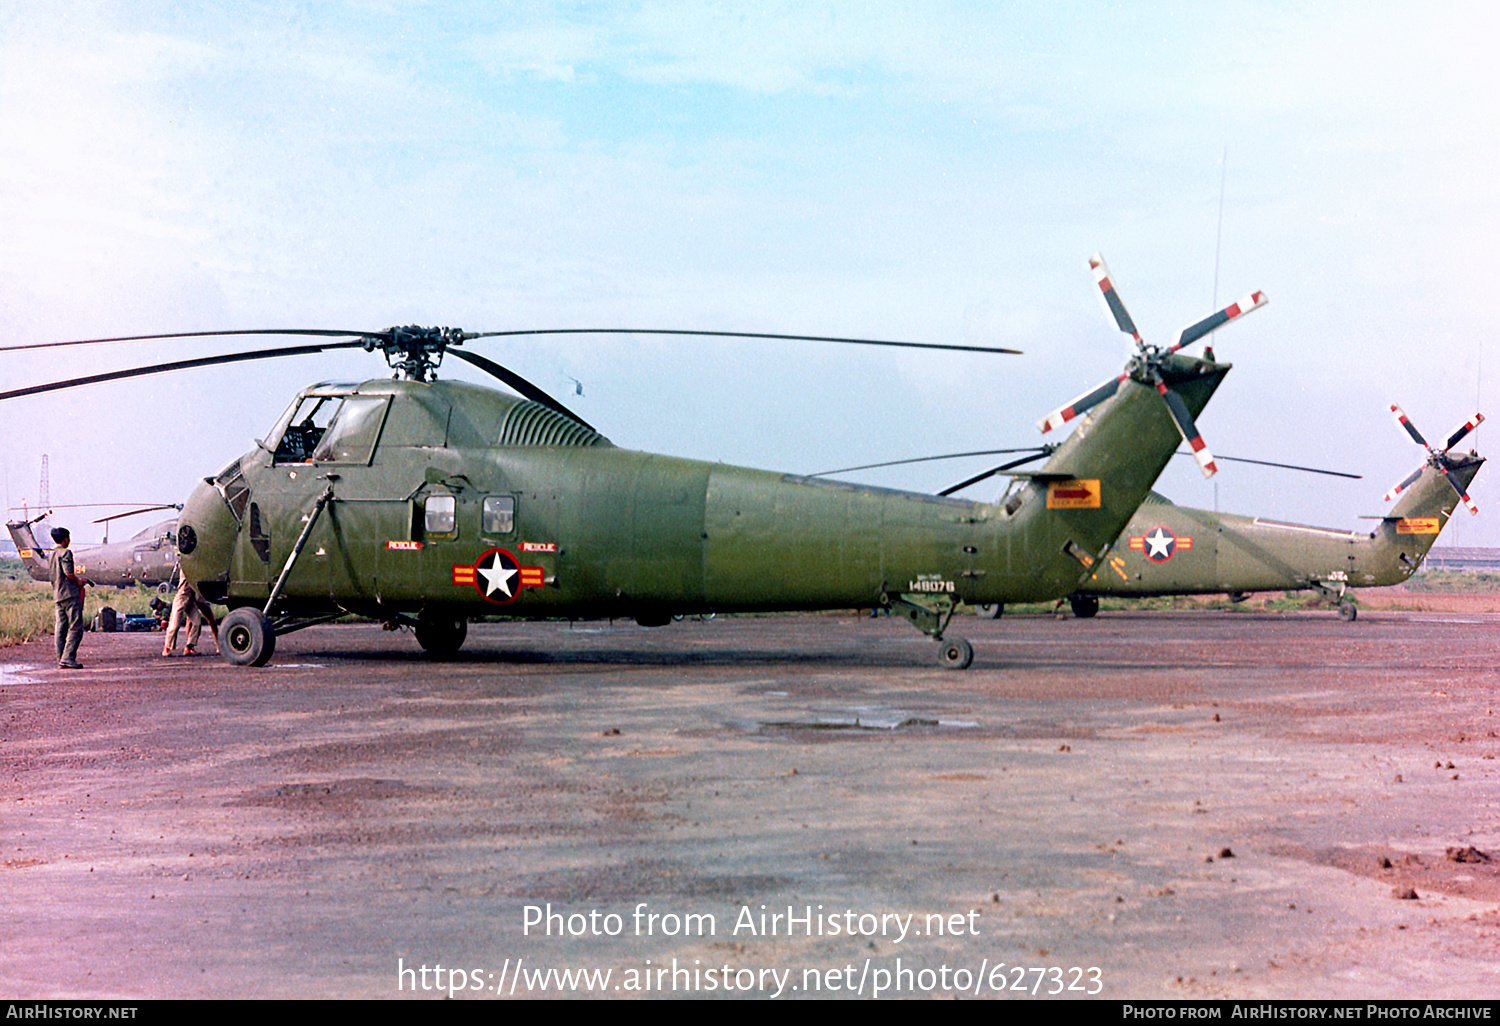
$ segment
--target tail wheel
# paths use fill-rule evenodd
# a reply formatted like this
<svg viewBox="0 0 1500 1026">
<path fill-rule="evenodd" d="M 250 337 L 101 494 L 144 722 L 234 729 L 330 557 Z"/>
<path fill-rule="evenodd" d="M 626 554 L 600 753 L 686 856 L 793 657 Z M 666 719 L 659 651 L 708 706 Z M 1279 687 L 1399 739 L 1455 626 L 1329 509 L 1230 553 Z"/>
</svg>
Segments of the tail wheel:
<svg viewBox="0 0 1500 1026">
<path fill-rule="evenodd" d="M 973 647 L 966 639 L 959 637 L 950 637 L 939 642 L 938 662 L 944 669 L 957 670 L 967 669 L 973 662 Z"/>
<path fill-rule="evenodd" d="M 1339 605 L 1339 615 L 1342 620 L 1349 622 L 1356 620 L 1358 613 L 1357 607 L 1350 603 L 1346 602 Z"/>
<path fill-rule="evenodd" d="M 437 657 L 448 657 L 454 655 L 461 647 L 467 636 L 467 621 L 461 617 L 453 618 L 424 614 L 418 618 L 415 630 L 416 639 L 423 650 Z"/>
<path fill-rule="evenodd" d="M 226 660 L 235 665 L 260 667 L 269 662 L 275 650 L 275 634 L 273 626 L 263 613 L 252 607 L 240 607 L 230 612 L 221 623 L 219 635 L 221 650 Z"/>
</svg>

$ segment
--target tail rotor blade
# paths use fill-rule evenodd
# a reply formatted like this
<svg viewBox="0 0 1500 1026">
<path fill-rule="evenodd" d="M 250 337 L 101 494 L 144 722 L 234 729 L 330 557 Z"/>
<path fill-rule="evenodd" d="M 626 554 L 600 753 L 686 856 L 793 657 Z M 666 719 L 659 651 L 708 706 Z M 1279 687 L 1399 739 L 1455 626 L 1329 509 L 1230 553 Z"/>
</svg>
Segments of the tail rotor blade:
<svg viewBox="0 0 1500 1026">
<path fill-rule="evenodd" d="M 1443 448 L 1445 452 L 1450 449 L 1465 437 L 1481 423 L 1485 420 L 1482 414 L 1476 413 L 1474 416 L 1450 434 Z"/>
<path fill-rule="evenodd" d="M 1479 511 L 1476 504 L 1472 501 L 1461 483 L 1452 472 L 1444 470 L 1444 472 L 1448 481 L 1459 497 L 1462 502 L 1472 515 L 1477 515 Z"/>
<path fill-rule="evenodd" d="M 1179 395 L 1166 386 L 1162 381 L 1158 380 L 1156 386 L 1166 403 L 1173 420 L 1184 440 L 1189 445 L 1206 479 L 1216 474 L 1217 468 L 1212 455 L 1198 431 L 1186 404 Z"/>
<path fill-rule="evenodd" d="M 1131 334 L 1137 344 L 1142 345 L 1142 339 L 1115 288 L 1101 254 L 1097 253 L 1089 259 L 1089 264 L 1099 286 L 1106 305 L 1121 331 Z"/>
<path fill-rule="evenodd" d="M 1425 448 L 1430 448 L 1425 439 L 1404 413 L 1399 406 L 1392 404 L 1390 410 L 1400 426 L 1404 429 L 1415 442 Z"/>
<path fill-rule="evenodd" d="M 1420 478 L 1424 468 L 1419 467 L 1418 469 L 1386 493 L 1382 501 L 1391 502 Z M 1463 495 L 1463 490 L 1455 485 L 1460 494 Z"/>
<path fill-rule="evenodd" d="M 1039 430 L 1044 433 L 1062 426 L 1083 413 L 1114 395 L 1120 385 L 1129 377 L 1128 373 L 1123 373 L 1113 379 L 1077 398 L 1070 403 L 1052 412 L 1038 423 Z"/>
<path fill-rule="evenodd" d="M 1194 324 L 1182 329 L 1175 344 L 1166 350 L 1168 354 L 1173 353 L 1213 332 L 1227 323 L 1267 304 L 1268 300 L 1263 291 L 1256 291 L 1231 304 L 1227 307 Z"/>
</svg>

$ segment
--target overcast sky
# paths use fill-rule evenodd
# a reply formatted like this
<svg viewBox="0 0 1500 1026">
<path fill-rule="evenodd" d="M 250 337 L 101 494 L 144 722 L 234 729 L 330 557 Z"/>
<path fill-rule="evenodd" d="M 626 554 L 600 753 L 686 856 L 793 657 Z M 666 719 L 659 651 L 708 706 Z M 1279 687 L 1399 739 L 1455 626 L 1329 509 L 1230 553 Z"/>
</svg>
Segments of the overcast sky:
<svg viewBox="0 0 1500 1026">
<path fill-rule="evenodd" d="M 0 323 L 3 345 L 150 332 L 276 327 L 376 329 L 407 322 L 482 330 L 603 326 L 785 332 L 1011 346 L 1024 356 L 919 354 L 826 345 L 609 336 L 494 343 L 482 351 L 555 393 L 621 446 L 798 472 L 950 451 L 1035 444 L 1040 416 L 1122 369 L 1127 343 L 1103 311 L 1085 261 L 1101 250 L 1142 333 L 1154 343 L 1255 288 L 1271 303 L 1213 337 L 1216 354 L 1236 366 L 1199 425 L 1215 453 L 1363 473 L 1355 482 L 1225 464 L 1213 483 L 1180 458 L 1158 487 L 1178 503 L 1353 529 L 1424 456 L 1388 415 L 1394 401 L 1433 439 L 1479 410 L 1500 418 L 1492 253 L 1500 228 L 1496 7 L 1477 3 L 921 4 L 176 3 L 0 3 Z M 303 384 L 384 376 L 381 360 L 360 352 L 173 374 L 9 402 L 0 411 L 7 506 L 35 500 L 42 453 L 50 456 L 51 502 L 176 501 L 262 437 Z M 5 353 L 0 380 L 16 385 L 245 346 L 237 342 L 110 345 L 48 358 Z M 1477 519 L 1461 511 L 1441 544 L 1500 546 L 1500 469 L 1476 479 Z M 976 460 L 867 473 L 870 483 L 934 491 L 985 468 Z M 481 372 L 452 361 L 444 374 L 482 382 Z"/>
</svg>

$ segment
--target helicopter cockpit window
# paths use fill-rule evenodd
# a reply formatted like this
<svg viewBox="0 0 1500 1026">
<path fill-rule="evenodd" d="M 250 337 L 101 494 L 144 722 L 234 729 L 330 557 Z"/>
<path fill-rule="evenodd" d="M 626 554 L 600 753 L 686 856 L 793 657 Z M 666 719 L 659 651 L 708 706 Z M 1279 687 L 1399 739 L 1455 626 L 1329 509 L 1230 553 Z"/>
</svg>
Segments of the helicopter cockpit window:
<svg viewBox="0 0 1500 1026">
<path fill-rule="evenodd" d="M 310 457 L 316 462 L 369 463 L 384 419 L 388 398 L 384 396 L 350 396 L 343 400 Z"/>
<path fill-rule="evenodd" d="M 274 457 L 276 463 L 290 463 L 307 462 L 320 443 L 342 402 L 342 396 L 310 395 L 302 398 L 284 419 L 285 425 L 275 448 Z"/>
<path fill-rule="evenodd" d="M 429 538 L 435 536 L 453 536 L 456 532 L 456 497 L 450 494 L 432 494 L 427 497 L 424 504 L 424 531 Z"/>
<path fill-rule="evenodd" d="M 515 500 L 514 496 L 488 496 L 483 500 L 482 513 L 482 531 L 488 535 L 505 535 L 514 531 Z"/>
</svg>

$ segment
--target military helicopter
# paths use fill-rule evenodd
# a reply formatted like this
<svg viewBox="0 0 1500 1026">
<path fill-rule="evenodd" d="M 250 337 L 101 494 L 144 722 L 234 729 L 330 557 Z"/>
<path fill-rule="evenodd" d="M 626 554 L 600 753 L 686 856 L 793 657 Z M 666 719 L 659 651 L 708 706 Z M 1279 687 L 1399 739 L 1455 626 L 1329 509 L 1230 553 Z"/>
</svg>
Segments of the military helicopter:
<svg viewBox="0 0 1500 1026">
<path fill-rule="evenodd" d="M 1226 593 L 1240 601 L 1251 591 L 1311 590 L 1337 605 L 1345 621 L 1357 619 L 1357 607 L 1345 598 L 1348 588 L 1389 586 L 1407 580 L 1417 569 L 1459 503 L 1478 514 L 1466 491 L 1485 460 L 1475 452 L 1457 453 L 1450 451 L 1485 419 L 1478 413 L 1450 433 L 1441 448 L 1430 446 L 1398 406 L 1389 409 L 1406 432 L 1428 451 L 1424 464 L 1385 495 L 1385 502 L 1399 499 L 1372 532 L 1349 532 L 1181 507 L 1154 493 L 1147 497 L 1110 553 L 1068 599 L 1075 615 L 1086 618 L 1097 614 L 1101 596 L 1132 597 Z"/>
<path fill-rule="evenodd" d="M 176 534 L 177 520 L 173 518 L 147 527 L 125 541 L 111 543 L 106 540 L 102 545 L 74 549 L 76 573 L 90 584 L 124 589 L 141 585 L 165 590 L 176 574 L 177 566 Z M 7 521 L 6 526 L 20 558 L 32 578 L 41 582 L 49 581 L 48 557 L 52 546 L 43 544 L 35 537 L 34 526 L 51 514 L 49 510 L 38 517 L 20 521 Z M 162 504 L 100 518 L 93 522 L 102 523 L 164 509 L 181 509 L 177 504 Z"/>
<path fill-rule="evenodd" d="M 0 400 L 161 371 L 346 348 L 380 349 L 397 378 L 312 385 L 297 395 L 263 441 L 193 489 L 178 520 L 180 569 L 208 600 L 231 607 L 220 630 L 221 650 L 231 663 L 258 667 L 273 658 L 276 637 L 353 612 L 413 631 L 424 650 L 443 657 L 460 649 L 472 618 L 631 618 L 646 626 L 666 625 L 675 615 L 886 607 L 938 642 L 938 664 L 960 670 L 972 663 L 973 646 L 946 630 L 959 603 L 1049 600 L 1070 594 L 1120 532 L 1182 439 L 1200 439 L 1194 422 L 1230 367 L 1179 351 L 1242 312 L 1234 307 L 1184 330 L 1177 344 L 1163 351 L 1142 343 L 1124 373 L 1071 407 L 1084 418 L 1073 433 L 999 505 L 622 450 L 540 388 L 462 345 L 473 340 L 510 335 L 586 333 L 581 329 L 473 333 L 447 328 L 400 327 L 371 332 L 301 329 L 135 336 L 131 339 L 250 334 L 310 335 L 336 340 L 179 361 L 0 392 Z M 482 368 L 520 395 L 434 377 L 445 354 Z M 619 332 L 785 339 L 974 350 L 982 347 L 725 332 L 613 329 Z"/>
</svg>

